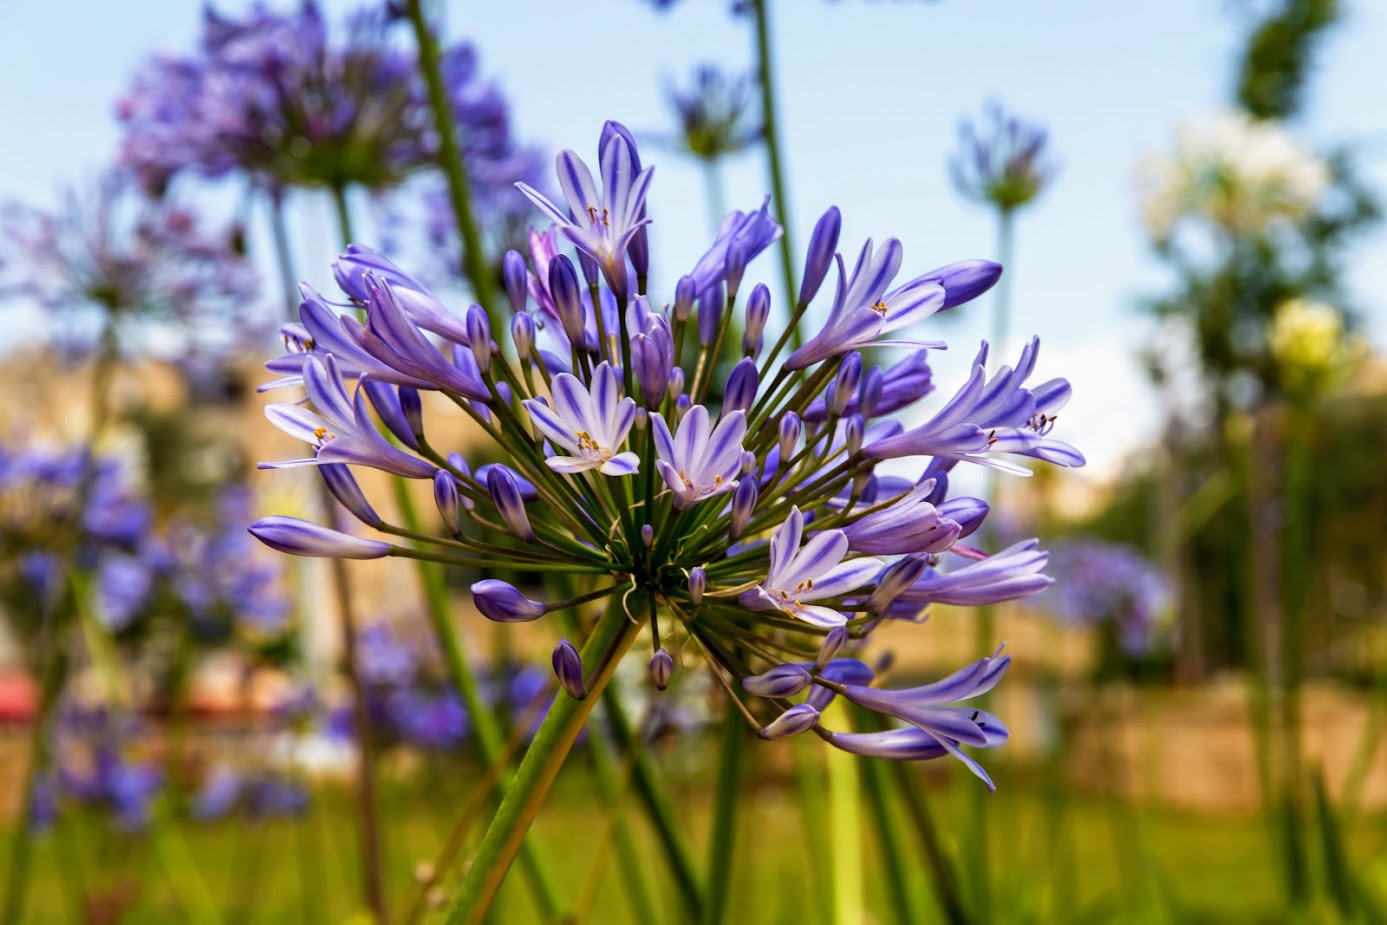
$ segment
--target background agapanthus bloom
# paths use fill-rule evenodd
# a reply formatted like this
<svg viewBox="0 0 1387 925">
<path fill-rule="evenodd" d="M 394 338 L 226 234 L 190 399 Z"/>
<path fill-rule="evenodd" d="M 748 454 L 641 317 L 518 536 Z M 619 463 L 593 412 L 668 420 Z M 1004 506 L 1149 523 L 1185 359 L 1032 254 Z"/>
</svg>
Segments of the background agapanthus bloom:
<svg viewBox="0 0 1387 925">
<path fill-rule="evenodd" d="M 183 57 L 156 57 L 139 73 L 117 109 L 125 130 L 121 160 L 152 189 L 163 189 L 177 173 L 188 170 L 205 177 L 220 176 L 235 168 L 246 172 L 271 189 L 360 185 L 377 191 L 392 187 L 413 171 L 437 164 L 437 142 L 433 115 L 413 50 L 392 40 L 394 14 L 384 5 L 352 13 L 337 39 L 317 4 L 308 2 L 287 13 L 256 5 L 239 19 L 207 7 L 199 53 Z M 464 42 L 444 48 L 441 61 L 452 117 L 461 129 L 465 161 L 474 168 L 507 161 L 514 153 L 505 101 L 495 87 L 480 78 L 474 48 Z"/>
<path fill-rule="evenodd" d="M 70 191 L 58 209 L 49 211 L 11 202 L 0 216 L 0 231 L 14 258 L 0 278 L 0 293 L 32 298 L 47 311 L 54 340 L 73 353 L 91 349 L 105 325 L 128 339 L 137 335 L 140 320 L 174 324 L 186 341 L 184 353 L 225 355 L 268 333 L 269 326 L 256 324 L 258 278 L 245 255 L 239 226 L 208 229 L 195 211 L 171 199 L 152 199 L 139 190 L 128 171 L 106 173 L 88 197 Z"/>
<path fill-rule="evenodd" d="M 779 233 L 766 211 L 733 214 L 719 240 L 664 305 L 648 294 L 628 248 L 643 227 L 650 177 L 625 129 L 610 123 L 602 133 L 597 172 L 569 150 L 558 156 L 562 208 L 526 189 L 587 262 L 586 286 L 556 240 L 534 251 L 533 276 L 521 254 L 507 256 L 511 344 L 476 305 L 455 316 L 413 278 L 378 253 L 357 247 L 339 261 L 336 275 L 363 322 L 311 294 L 304 302 L 304 325 L 285 329 L 292 350 L 270 366 L 306 386 L 316 414 L 293 404 L 271 406 L 270 418 L 308 443 L 312 454 L 293 465 L 345 463 L 433 481 L 443 530 L 423 535 L 384 523 L 368 504 L 348 505 L 384 538 L 366 539 L 283 517 L 264 520 L 251 530 L 282 551 L 306 555 L 405 556 L 560 576 L 566 601 L 487 578 L 472 587 L 480 612 L 494 621 L 529 621 L 591 601 L 609 602 L 584 655 L 562 641 L 553 661 L 564 690 L 591 701 L 639 626 L 649 626 L 652 678 L 661 687 L 678 667 L 670 652 L 706 662 L 737 708 L 767 739 L 813 731 L 832 744 L 858 753 L 900 758 L 959 757 L 986 779 L 961 747 L 995 747 L 1007 738 L 1000 720 L 954 703 L 982 694 L 1000 679 L 1010 659 L 996 652 L 941 684 L 884 694 L 871 687 L 873 672 L 850 656 L 884 619 L 916 615 L 933 602 L 982 604 L 1034 593 L 1049 584 L 1033 541 L 992 557 L 955 541 L 976 529 L 988 510 L 980 500 L 948 498 L 948 472 L 960 462 L 999 463 L 999 455 L 1082 465 L 1082 455 L 1048 438 L 1052 412 L 1069 394 L 1063 379 L 1027 388 L 1039 345 L 1030 344 L 1017 367 L 986 377 L 984 349 L 972 382 L 926 426 L 909 432 L 878 409 L 906 409 L 933 390 L 931 376 L 867 366 L 862 353 L 881 335 L 973 298 L 994 283 L 1001 268 L 976 260 L 925 272 L 889 289 L 903 264 L 903 246 L 892 238 L 875 255 L 869 243 L 850 278 L 839 264 L 833 321 L 852 336 L 814 337 L 787 363 L 784 331 L 768 350 L 760 337 L 727 343 L 746 264 Z M 430 442 L 418 394 L 439 390 L 489 434 L 506 461 L 484 474 Z M 907 724 L 911 732 L 876 735 L 838 734 L 820 724 L 822 710 L 838 695 Z M 824 221 L 811 246 L 809 276 L 824 279 L 837 247 L 837 222 Z M 718 403 L 712 397 L 716 358 L 739 346 L 742 359 Z M 878 458 L 914 458 L 920 482 L 877 475 Z M 756 287 L 748 308 L 763 326 L 765 287 Z M 534 332 L 543 325 L 554 349 L 536 350 Z M 895 546 L 871 538 L 889 531 L 902 537 Z"/>
</svg>

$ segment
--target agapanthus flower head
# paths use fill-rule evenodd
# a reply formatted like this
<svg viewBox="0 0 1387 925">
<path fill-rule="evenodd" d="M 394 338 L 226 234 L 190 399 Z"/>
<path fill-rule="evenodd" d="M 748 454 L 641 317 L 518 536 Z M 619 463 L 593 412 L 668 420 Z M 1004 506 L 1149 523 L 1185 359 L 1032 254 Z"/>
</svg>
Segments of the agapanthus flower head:
<svg viewBox="0 0 1387 925">
<path fill-rule="evenodd" d="M 342 30 L 331 28 L 318 5 L 310 0 L 285 13 L 257 4 L 238 19 L 208 6 L 204 14 L 201 46 L 195 55 L 155 57 L 138 76 L 116 109 L 125 131 L 121 160 L 152 189 L 161 190 L 181 171 L 214 178 L 234 169 L 247 172 L 269 188 L 359 185 L 379 191 L 396 185 L 410 173 L 437 163 L 437 137 L 427 94 L 413 50 L 391 39 L 394 18 L 384 4 L 350 14 Z M 481 78 L 474 48 L 459 42 L 441 50 L 441 71 L 468 167 L 501 164 L 514 154 L 506 103 L 496 88 Z"/>
<path fill-rule="evenodd" d="M 1012 212 L 1033 202 L 1058 171 L 1048 149 L 1048 132 L 1044 127 L 1007 112 L 997 102 L 987 105 L 981 122 L 961 121 L 959 129 L 959 147 L 950 163 L 950 171 L 955 186 L 965 197 L 1008 213 Z"/>
<path fill-rule="evenodd" d="M 687 87 L 668 85 L 666 97 L 678 120 L 678 132 L 672 140 L 672 147 L 697 159 L 709 162 L 737 154 L 759 141 L 764 131 L 756 114 L 756 83 L 751 75 L 728 75 L 710 63 L 697 66 Z"/>
<path fill-rule="evenodd" d="M 1169 579 L 1150 561 L 1134 548 L 1078 536 L 1056 544 L 1051 556 L 1051 566 L 1059 580 L 1041 599 L 1058 620 L 1071 625 L 1111 627 L 1123 651 L 1132 656 L 1148 655 L 1163 642 L 1168 643 L 1173 592 Z"/>
<path fill-rule="evenodd" d="M 1158 242 L 1168 240 L 1185 218 L 1206 222 L 1215 228 L 1233 235 L 1263 235 L 1280 223 L 1299 220 L 1310 214 L 1330 187 L 1333 175 L 1327 162 L 1307 148 L 1277 122 L 1257 120 L 1240 111 L 1219 112 L 1201 122 L 1180 126 L 1174 153 L 1149 156 L 1141 166 L 1139 177 L 1143 199 L 1143 219 L 1150 235 Z"/>
<path fill-rule="evenodd" d="M 768 290 L 756 284 L 754 258 L 781 232 L 767 208 L 733 214 L 692 272 L 679 276 L 667 303 L 649 291 L 634 249 L 650 178 L 625 130 L 609 122 L 600 142 L 602 191 L 575 152 L 558 159 L 565 208 L 525 191 L 560 230 L 537 232 L 529 256 L 507 255 L 504 280 L 513 311 L 532 320 L 483 333 L 472 308 L 452 314 L 405 272 L 374 258 L 375 287 L 392 291 L 398 308 L 381 319 L 371 283 L 350 270 L 361 251 L 344 254 L 336 274 L 350 302 L 368 311 L 366 326 L 317 298 L 304 301 L 305 327 L 286 329 L 292 352 L 270 363 L 288 385 L 305 384 L 312 407 L 288 403 L 271 418 L 315 448 L 314 459 L 426 478 L 445 471 L 445 532 L 405 547 L 388 524 L 383 539 L 312 533 L 304 523 L 279 524 L 269 543 L 305 555 L 396 555 L 511 573 L 562 573 L 571 584 L 565 601 L 489 576 L 471 586 L 480 615 L 497 622 L 528 622 L 604 599 L 623 626 L 648 626 L 652 651 L 639 662 L 646 685 L 679 687 L 690 660 L 702 660 L 743 709 L 765 739 L 812 733 L 850 750 L 921 759 L 999 744 L 1006 736 L 999 722 L 974 723 L 950 705 L 989 688 L 1006 668 L 1003 656 L 965 670 L 970 683 L 903 692 L 906 707 L 881 710 L 917 726 L 887 744 L 825 729 L 822 711 L 839 694 L 869 704 L 874 674 L 851 656 L 886 618 L 915 616 L 932 602 L 966 604 L 1012 599 L 1045 588 L 1044 555 L 1031 540 L 992 556 L 957 542 L 976 531 L 989 509 L 978 499 L 948 497 L 949 470 L 961 463 L 996 464 L 993 452 L 1081 465 L 1078 453 L 1049 438 L 1054 412 L 1069 394 L 1064 379 L 1028 388 L 1037 350 L 1030 345 L 1017 366 L 987 376 L 985 348 L 968 385 L 923 427 L 908 431 L 888 414 L 913 407 L 934 388 L 921 353 L 886 370 L 867 365 L 860 352 L 938 311 L 963 304 L 994 283 L 1001 268 L 981 260 L 950 264 L 891 288 L 905 257 L 900 241 L 866 245 L 850 277 L 838 255 L 839 281 L 826 327 L 785 358 L 786 331 L 762 331 L 768 349 L 742 350 L 726 333 L 752 299 L 764 321 Z M 393 408 L 388 392 L 438 391 L 492 439 L 508 473 L 501 479 L 432 444 L 429 420 L 417 420 L 412 440 L 391 444 L 347 400 L 352 381 L 371 383 L 374 406 Z M 552 667 L 567 694 L 592 700 L 611 662 L 580 652 L 576 638 L 555 648 Z M 884 458 L 907 459 L 919 476 L 909 480 L 876 472 Z M 838 220 L 833 209 L 812 248 L 836 245 Z M 727 352 L 744 354 L 725 376 L 717 363 Z M 379 425 L 400 436 L 399 415 L 390 410 Z M 577 264 L 563 250 L 563 239 L 579 249 Z M 351 452 L 329 450 L 346 438 Z"/>
<path fill-rule="evenodd" d="M 228 354 L 267 334 L 270 328 L 255 321 L 258 275 L 245 255 L 239 226 L 209 230 L 194 211 L 172 199 L 152 199 L 142 194 L 127 171 L 107 172 L 87 196 L 70 190 L 59 208 L 50 211 L 16 203 L 7 204 L 0 216 L 0 235 L 15 258 L 0 276 L 0 295 L 34 300 L 48 313 L 55 340 L 70 353 L 92 349 L 104 324 L 117 323 L 123 329 L 140 322 L 173 323 L 184 340 L 186 353 Z"/>
<path fill-rule="evenodd" d="M 1277 368 L 1283 388 L 1292 396 L 1311 397 L 1322 393 L 1347 379 L 1366 352 L 1366 345 L 1360 336 L 1346 332 L 1343 313 L 1324 303 L 1299 298 L 1287 300 L 1278 306 L 1266 335 L 1268 351 Z"/>
<path fill-rule="evenodd" d="M 51 735 L 56 801 L 57 807 L 70 802 L 107 813 L 112 825 L 123 832 L 140 832 L 150 823 L 153 802 L 162 786 L 163 776 L 157 763 L 143 758 L 139 739 L 140 723 L 130 715 L 106 706 L 67 701 L 61 705 Z"/>
</svg>

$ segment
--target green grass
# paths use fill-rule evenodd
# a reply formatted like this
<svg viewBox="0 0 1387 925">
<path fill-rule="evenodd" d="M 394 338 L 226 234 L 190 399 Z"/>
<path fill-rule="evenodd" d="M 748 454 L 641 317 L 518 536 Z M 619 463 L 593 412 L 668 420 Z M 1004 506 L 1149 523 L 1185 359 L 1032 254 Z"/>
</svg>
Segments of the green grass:
<svg viewBox="0 0 1387 925">
<path fill-rule="evenodd" d="M 1001 922 L 1185 922 L 1270 923 L 1288 921 L 1269 844 L 1258 818 L 1215 818 L 1128 807 L 1067 795 L 1062 807 L 1049 803 L 1037 785 L 1040 775 L 1012 766 L 999 774 L 1004 790 L 988 800 L 994 921 Z M 224 923 L 342 923 L 358 912 L 357 864 L 350 796 L 342 787 L 324 787 L 307 820 L 179 826 Z M 149 839 L 119 836 L 94 819 L 70 819 L 37 842 L 26 922 L 75 922 L 85 895 L 88 921 L 163 923 L 189 920 Z M 829 922 L 829 910 L 817 908 L 793 786 L 765 772 L 743 800 L 728 922 L 796 925 Z M 534 830 L 570 902 L 590 894 L 593 902 L 582 921 L 605 924 L 633 921 L 613 854 L 606 846 L 607 817 L 580 762 L 561 776 Z M 414 869 L 433 857 L 480 771 L 461 763 L 390 775 L 383 792 L 390 893 L 396 922 L 414 893 Z M 936 762 L 918 776 L 955 859 L 969 804 L 961 788 L 975 786 Z M 698 858 L 709 834 L 710 776 L 699 768 L 670 777 Z M 632 804 L 628 813 L 649 861 L 642 873 L 667 912 L 665 922 L 679 922 L 676 891 L 650 831 Z M 1350 825 L 1349 848 L 1355 861 L 1382 893 L 1384 828 L 1380 819 Z M 874 839 L 866 834 L 865 922 L 891 921 Z M 519 875 L 506 881 L 493 922 L 524 923 L 538 921 Z M 923 862 L 912 858 L 910 887 L 937 921 Z M 105 917 L 119 904 L 124 917 Z"/>
</svg>

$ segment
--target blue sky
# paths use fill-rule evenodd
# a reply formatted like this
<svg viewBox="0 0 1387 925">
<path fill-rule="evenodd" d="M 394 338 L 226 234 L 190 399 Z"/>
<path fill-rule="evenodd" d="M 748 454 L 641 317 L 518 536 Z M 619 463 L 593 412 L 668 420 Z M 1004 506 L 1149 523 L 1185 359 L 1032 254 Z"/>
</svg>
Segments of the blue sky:
<svg viewBox="0 0 1387 925">
<path fill-rule="evenodd" d="M 1108 0 L 836 0 L 772 0 L 794 232 L 801 244 L 820 210 L 835 203 L 844 211 L 843 249 L 855 251 L 864 237 L 898 236 L 905 246 L 907 272 L 993 251 L 991 218 L 953 193 L 945 170 L 959 116 L 977 112 L 989 97 L 1048 124 L 1063 170 L 1053 188 L 1020 221 L 1015 277 L 1018 334 L 1036 332 L 1044 339 L 1041 374 L 1073 378 L 1077 395 L 1066 415 L 1067 434 L 1106 469 L 1147 432 L 1155 412 L 1132 354 L 1150 329 L 1136 307 L 1141 295 L 1160 291 L 1165 276 L 1150 255 L 1138 222 L 1133 173 L 1142 154 L 1168 146 L 1176 123 L 1207 113 L 1226 101 L 1244 5 L 1203 0 L 1119 4 Z M 602 119 L 619 118 L 639 133 L 667 128 L 661 81 L 686 76 L 698 61 L 745 69 L 752 59 L 749 22 L 727 16 L 725 0 L 687 0 L 663 14 L 636 0 L 516 0 L 448 5 L 448 32 L 476 40 L 484 68 L 512 98 L 518 133 L 537 142 L 591 156 Z M 63 184 L 90 178 L 117 145 L 111 105 L 141 59 L 153 50 L 188 48 L 196 35 L 199 6 L 189 0 L 143 0 L 136 4 L 0 1 L 0 119 L 7 141 L 0 149 L 0 199 L 50 200 Z M 1364 141 L 1364 166 L 1380 189 L 1387 189 L 1387 59 L 1387 4 L 1358 0 L 1329 41 L 1300 134 L 1314 143 Z M 656 264 L 671 281 L 700 254 L 709 232 L 700 174 L 669 154 L 648 153 L 659 164 L 652 198 Z M 1373 341 L 1387 342 L 1387 238 L 1380 233 L 1363 246 L 1351 281 Z M 334 242 L 323 203 L 303 202 L 295 224 L 303 275 L 322 283 Z M 956 346 L 936 364 L 945 388 L 956 381 L 986 325 L 986 305 L 932 331 Z M 727 165 L 728 203 L 743 208 L 758 203 L 767 185 L 761 159 L 753 154 Z M 759 277 L 774 280 L 774 263 L 763 258 Z"/>
</svg>

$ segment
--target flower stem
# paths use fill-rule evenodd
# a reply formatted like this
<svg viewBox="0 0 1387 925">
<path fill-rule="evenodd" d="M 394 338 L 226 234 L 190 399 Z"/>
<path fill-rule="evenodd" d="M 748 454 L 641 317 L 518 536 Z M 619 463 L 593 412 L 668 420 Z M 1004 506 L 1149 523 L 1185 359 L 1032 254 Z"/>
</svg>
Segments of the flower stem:
<svg viewBox="0 0 1387 925">
<path fill-rule="evenodd" d="M 448 925 L 476 925 L 484 920 L 534 818 L 583 725 L 612 676 L 621 657 L 634 640 L 641 626 L 627 617 L 619 599 L 613 599 L 597 623 L 582 652 L 583 664 L 599 666 L 585 684 L 589 695 L 580 701 L 564 696 L 556 697 L 525 755 L 448 911 Z"/>
<path fill-rule="evenodd" d="M 721 743 L 712 832 L 708 847 L 707 866 L 707 899 L 702 922 L 706 925 L 720 925 L 726 914 L 728 902 L 736 839 L 737 804 L 741 789 L 745 744 L 747 733 L 742 723 L 730 715 L 724 718 Z"/>
<path fill-rule="evenodd" d="M 59 640 L 51 639 L 52 650 L 46 659 L 40 692 L 38 713 L 30 730 L 29 761 L 24 780 L 23 801 L 10 854 L 3 911 L 0 915 L 2 925 L 15 925 L 22 920 L 27 889 L 33 842 L 33 817 L 36 800 L 36 787 L 39 776 L 47 767 L 49 756 L 49 731 L 66 671 L 66 661 Z"/>
<path fill-rule="evenodd" d="M 297 280 L 293 272 L 293 261 L 283 201 L 285 193 L 281 189 L 270 193 L 270 223 L 277 264 L 283 289 L 285 318 L 289 322 L 297 321 L 298 291 Z"/>
<path fill-rule="evenodd" d="M 878 860 L 884 870 L 888 896 L 897 921 L 904 925 L 925 920 L 927 916 L 918 906 L 915 896 L 910 887 L 911 880 L 906 866 L 913 868 L 913 860 L 906 846 L 901 828 L 902 819 L 889 799 L 892 785 L 887 762 L 875 758 L 858 757 L 858 767 L 863 783 L 861 792 L 865 796 L 879 847 Z M 854 727 L 859 731 L 870 731 L 871 723 L 863 720 L 864 709 L 856 708 L 853 712 Z"/>
<path fill-rule="evenodd" d="M 635 755 L 634 778 L 637 794 L 644 804 L 645 811 L 663 848 L 684 904 L 684 920 L 695 921 L 701 920 L 704 900 L 699 878 L 687 844 L 683 841 L 679 824 L 668 796 L 646 750 L 637 746 L 633 729 L 624 707 L 611 690 L 604 696 L 604 705 L 617 747 Z"/>
<path fill-rule="evenodd" d="M 456 127 L 441 73 L 437 38 L 425 19 L 421 0 L 405 0 L 406 13 L 412 25 L 418 47 L 420 72 L 427 86 L 438 136 L 440 165 L 445 175 L 457 226 L 463 242 L 463 268 L 476 300 L 486 311 L 494 330 L 503 330 L 503 321 L 492 299 L 492 282 L 478 229 L 471 208 L 470 183 L 458 141 Z"/>
<path fill-rule="evenodd" d="M 480 682 L 466 657 L 452 621 L 444 575 L 434 563 L 418 561 L 418 572 L 425 599 L 427 616 L 442 652 L 449 678 L 458 690 L 469 713 L 482 759 L 489 767 L 504 763 L 497 786 L 503 796 L 509 784 L 511 755 L 496 712 L 483 696 Z M 532 840 L 527 840 L 521 847 L 520 861 L 541 917 L 547 921 L 554 920 L 560 909 L 560 902 L 552 876 Z M 419 529 L 419 519 L 406 483 L 398 478 L 393 481 L 397 508 L 406 527 L 416 533 Z"/>
<path fill-rule="evenodd" d="M 758 77 L 761 95 L 765 145 L 773 195 L 783 230 L 779 245 L 785 290 L 784 296 L 786 306 L 792 305 L 796 297 L 794 259 L 790 233 L 791 221 L 789 203 L 786 195 L 773 81 L 773 62 L 771 56 L 770 29 L 768 8 L 770 0 L 754 0 Z M 801 333 L 796 329 L 790 333 L 792 346 L 796 348 L 802 344 Z"/>
</svg>

